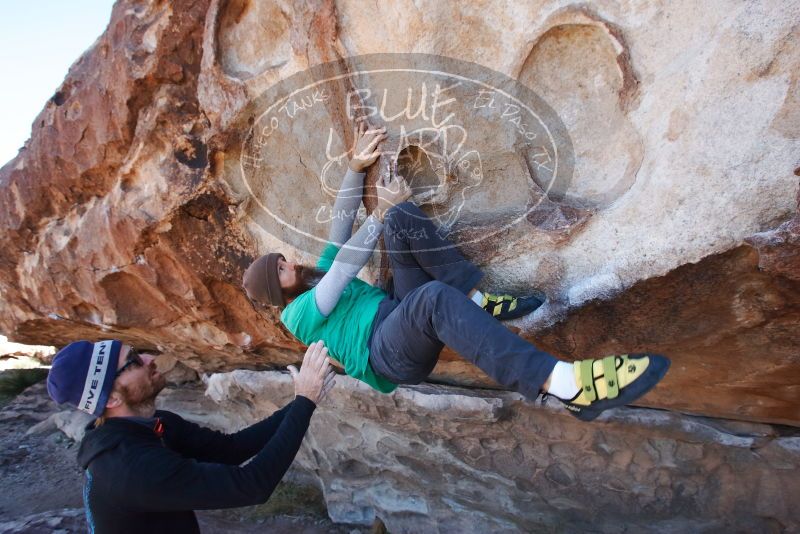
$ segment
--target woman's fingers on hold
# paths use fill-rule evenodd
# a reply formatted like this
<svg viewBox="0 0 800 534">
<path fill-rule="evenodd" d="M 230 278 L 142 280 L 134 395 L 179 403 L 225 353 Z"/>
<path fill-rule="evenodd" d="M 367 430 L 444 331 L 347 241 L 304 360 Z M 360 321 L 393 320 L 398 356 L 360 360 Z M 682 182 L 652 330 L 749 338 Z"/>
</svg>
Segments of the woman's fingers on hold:
<svg viewBox="0 0 800 534">
<path fill-rule="evenodd" d="M 385 135 L 386 130 L 385 126 L 381 128 L 374 128 L 368 129 L 365 133 L 365 135 L 378 137 L 384 135 Z"/>
</svg>

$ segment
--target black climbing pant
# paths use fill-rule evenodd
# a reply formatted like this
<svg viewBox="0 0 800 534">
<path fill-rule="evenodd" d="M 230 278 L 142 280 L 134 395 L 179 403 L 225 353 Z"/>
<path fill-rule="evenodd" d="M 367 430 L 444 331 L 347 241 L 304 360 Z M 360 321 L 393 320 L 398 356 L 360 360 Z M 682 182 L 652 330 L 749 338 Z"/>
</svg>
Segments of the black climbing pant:
<svg viewBox="0 0 800 534">
<path fill-rule="evenodd" d="M 375 372 L 397 384 L 416 384 L 426 379 L 433 369 L 445 344 L 481 369 L 501 385 L 519 392 L 529 399 L 534 400 L 558 360 L 515 334 L 466 296 L 483 277 L 481 271 L 461 254 L 450 241 L 439 235 L 437 226 L 412 202 L 405 202 L 392 207 L 385 216 L 384 239 L 393 274 L 393 286 L 389 290 L 389 296 L 380 304 L 368 343 L 370 364 Z"/>
</svg>

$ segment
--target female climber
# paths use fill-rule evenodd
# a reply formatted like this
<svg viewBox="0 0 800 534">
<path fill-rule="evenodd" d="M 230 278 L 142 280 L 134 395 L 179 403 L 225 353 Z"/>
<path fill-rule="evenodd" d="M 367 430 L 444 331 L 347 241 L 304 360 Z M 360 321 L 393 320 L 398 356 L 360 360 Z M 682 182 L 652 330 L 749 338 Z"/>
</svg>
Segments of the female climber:
<svg viewBox="0 0 800 534">
<path fill-rule="evenodd" d="M 352 157 L 334 205 L 328 241 L 315 268 L 290 262 L 280 253 L 269 253 L 255 260 L 244 273 L 243 287 L 254 302 L 281 307 L 281 322 L 305 345 L 322 339 L 330 356 L 340 363 L 347 374 L 386 394 L 401 384 L 417 384 L 427 379 L 446 344 L 501 385 L 534 400 L 541 391 L 559 398 L 578 419 L 591 420 L 607 409 L 631 403 L 653 388 L 669 369 L 669 358 L 652 354 L 620 355 L 570 362 L 560 361 L 507 329 L 501 322 L 533 312 L 542 302 L 537 296 L 521 297 L 483 293 L 476 288 L 484 274 L 446 239 L 439 236 L 433 222 L 415 205 L 407 200 L 412 192 L 403 177 L 390 177 L 377 183 L 377 207 L 353 236 L 352 226 L 363 196 L 364 171 L 380 157 L 378 146 L 386 137 L 385 128 L 369 129 L 362 123 L 358 129 Z M 388 293 L 355 277 L 371 256 L 382 232 L 394 281 Z"/>
</svg>

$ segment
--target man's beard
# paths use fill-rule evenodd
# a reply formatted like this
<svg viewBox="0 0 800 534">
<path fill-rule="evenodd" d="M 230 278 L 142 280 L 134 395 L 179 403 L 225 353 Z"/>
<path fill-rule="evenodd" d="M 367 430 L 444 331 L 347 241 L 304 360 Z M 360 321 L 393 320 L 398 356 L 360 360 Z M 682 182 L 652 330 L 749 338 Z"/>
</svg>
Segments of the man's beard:
<svg viewBox="0 0 800 534">
<path fill-rule="evenodd" d="M 283 294 L 286 299 L 292 299 L 316 286 L 320 281 L 326 272 L 316 268 L 301 265 L 297 265 L 296 269 L 297 279 L 296 283 L 292 287 L 283 288 Z"/>
<path fill-rule="evenodd" d="M 119 391 L 123 401 L 133 412 L 145 415 L 150 415 L 154 409 L 155 403 L 155 399 L 160 391 L 164 389 L 166 382 L 165 378 L 160 373 L 156 372 L 153 374 L 149 375 L 146 383 L 137 383 L 120 386 Z"/>
</svg>

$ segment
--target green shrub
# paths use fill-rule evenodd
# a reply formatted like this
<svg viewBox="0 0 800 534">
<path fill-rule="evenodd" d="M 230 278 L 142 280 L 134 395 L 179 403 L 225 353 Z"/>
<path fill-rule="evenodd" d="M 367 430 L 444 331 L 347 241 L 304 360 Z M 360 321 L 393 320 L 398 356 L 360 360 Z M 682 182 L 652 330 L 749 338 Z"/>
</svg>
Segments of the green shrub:
<svg viewBox="0 0 800 534">
<path fill-rule="evenodd" d="M 0 407 L 4 406 L 12 400 L 20 393 L 32 385 L 45 379 L 48 373 L 48 369 L 44 368 L 29 368 L 25 369 L 11 369 L 0 371 Z"/>
</svg>

